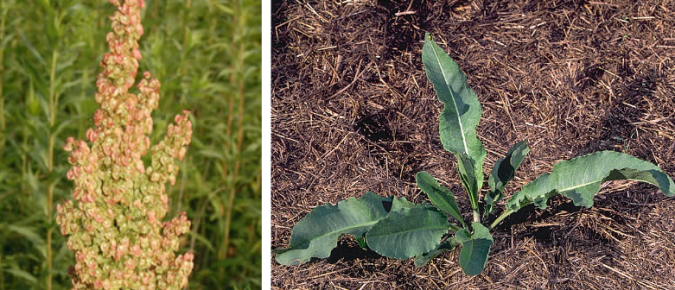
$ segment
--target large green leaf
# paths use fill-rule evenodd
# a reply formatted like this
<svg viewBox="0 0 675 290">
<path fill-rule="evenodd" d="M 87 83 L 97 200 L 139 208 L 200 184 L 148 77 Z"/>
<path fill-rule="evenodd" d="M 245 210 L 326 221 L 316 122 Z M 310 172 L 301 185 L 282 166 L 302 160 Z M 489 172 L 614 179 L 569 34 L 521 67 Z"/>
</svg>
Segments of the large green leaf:
<svg viewBox="0 0 675 290">
<path fill-rule="evenodd" d="M 462 246 L 460 254 L 460 265 L 464 273 L 471 276 L 480 274 L 483 270 L 487 261 L 491 245 L 493 244 L 493 238 L 486 227 L 479 223 L 475 222 L 471 224 L 474 231 L 472 235 L 468 230 L 464 229 L 458 231 L 455 237 Z"/>
<path fill-rule="evenodd" d="M 432 84 L 439 100 L 444 103 L 444 108 L 440 116 L 439 134 L 444 148 L 457 156 L 465 154 L 472 160 L 476 178 L 476 184 L 470 187 L 481 189 L 483 181 L 482 167 L 486 152 L 482 144 L 477 138 L 476 129 L 481 117 L 482 109 L 475 93 L 468 85 L 466 77 L 459 67 L 432 39 L 431 35 L 427 33 L 425 37 L 425 42 L 422 53 L 422 58 L 428 79 Z"/>
<path fill-rule="evenodd" d="M 462 226 L 465 226 L 465 224 L 453 193 L 447 188 L 441 185 L 428 173 L 424 171 L 416 173 L 416 180 L 418 187 L 427 194 L 430 200 L 434 206 L 461 222 Z"/>
<path fill-rule="evenodd" d="M 488 184 L 492 190 L 484 198 L 486 204 L 485 211 L 486 215 L 492 212 L 494 205 L 501 200 L 503 191 L 507 183 L 514 178 L 515 172 L 518 168 L 530 150 L 525 141 L 521 141 L 510 148 L 505 157 L 495 162 L 493 169 L 489 177 Z"/>
<path fill-rule="evenodd" d="M 276 260 L 282 265 L 297 265 L 307 262 L 312 258 L 325 258 L 330 256 L 331 250 L 337 246 L 337 241 L 341 235 L 350 234 L 360 238 L 374 225 L 381 219 L 386 217 L 388 213 L 383 203 L 392 203 L 392 207 L 402 208 L 410 202 L 398 202 L 393 198 L 383 198 L 369 191 L 364 197 L 356 198 L 352 197 L 346 200 L 341 201 L 336 205 L 328 204 L 316 207 L 293 227 L 289 248 L 276 251 Z"/>
<path fill-rule="evenodd" d="M 449 226 L 447 216 L 433 207 L 418 206 L 411 208 L 403 208 L 399 210 L 390 212 L 388 216 L 375 224 L 366 234 L 366 240 L 368 247 L 381 255 L 393 258 L 402 259 L 407 259 L 414 256 L 434 250 L 440 243 L 442 236 L 448 232 Z"/>
<path fill-rule="evenodd" d="M 398 198 L 392 196 L 384 200 L 383 203 L 385 205 L 385 209 L 389 212 L 397 211 L 400 209 L 407 208 L 418 207 L 419 205 L 409 201 L 404 197 Z M 391 204 L 391 207 L 389 207 L 389 204 Z"/>
<path fill-rule="evenodd" d="M 572 199 L 575 205 L 589 207 L 593 206 L 593 197 L 599 190 L 602 183 L 606 181 L 617 180 L 630 180 L 641 181 L 656 185 L 668 196 L 673 196 L 675 192 L 675 185 L 672 179 L 657 166 L 651 163 L 623 153 L 611 151 L 601 151 L 582 156 L 566 161 L 562 161 L 554 165 L 552 173 L 543 175 L 523 187 L 521 191 L 515 193 L 507 203 L 507 208 L 512 211 L 516 211 L 527 204 L 534 203 L 543 209 L 549 197 L 560 194 Z"/>
<path fill-rule="evenodd" d="M 421 267 L 427 264 L 428 262 L 444 252 L 453 251 L 456 247 L 456 246 L 460 244 L 458 240 L 454 236 L 440 243 L 435 249 L 430 252 L 421 254 L 415 256 L 415 267 Z"/>
</svg>

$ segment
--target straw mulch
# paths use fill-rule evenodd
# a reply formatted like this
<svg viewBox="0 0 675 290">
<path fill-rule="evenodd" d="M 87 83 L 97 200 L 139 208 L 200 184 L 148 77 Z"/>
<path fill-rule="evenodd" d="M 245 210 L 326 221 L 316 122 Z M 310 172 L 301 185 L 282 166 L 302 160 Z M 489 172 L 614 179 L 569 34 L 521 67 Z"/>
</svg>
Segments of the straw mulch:
<svg viewBox="0 0 675 290">
<path fill-rule="evenodd" d="M 425 169 L 456 193 L 461 207 L 468 211 L 468 201 L 461 188 L 452 155 L 442 149 L 438 134 L 438 117 L 441 107 L 425 75 L 421 59 L 424 32 L 430 32 L 464 71 L 484 108 L 478 134 L 487 149 L 486 171 L 518 141 L 526 139 L 532 150 L 506 192 L 508 196 L 539 175 L 550 171 L 555 162 L 600 150 L 622 151 L 654 163 L 675 178 L 675 1 L 661 0 L 631 1 L 478 1 L 301 0 L 273 2 L 272 65 L 272 248 L 287 247 L 293 225 L 314 207 L 372 191 L 382 196 L 397 195 L 420 203 L 427 198 L 415 185 L 414 174 Z M 578 208 L 565 198 L 552 198 L 546 211 L 527 207 L 493 231 L 495 242 L 484 273 L 474 277 L 464 276 L 458 264 L 458 252 L 444 254 L 422 268 L 415 268 L 412 260 L 402 261 L 381 257 L 370 251 L 363 251 L 351 237 L 343 237 L 330 258 L 292 267 L 279 265 L 272 259 L 272 286 L 281 289 L 675 289 L 675 199 L 666 197 L 653 186 L 626 182 L 605 183 L 592 209 Z"/>
</svg>

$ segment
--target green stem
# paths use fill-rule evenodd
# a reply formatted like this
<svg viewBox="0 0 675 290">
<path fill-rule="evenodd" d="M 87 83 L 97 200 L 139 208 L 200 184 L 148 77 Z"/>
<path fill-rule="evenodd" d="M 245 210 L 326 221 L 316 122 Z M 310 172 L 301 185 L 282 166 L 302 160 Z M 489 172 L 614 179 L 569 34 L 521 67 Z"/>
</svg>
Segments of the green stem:
<svg viewBox="0 0 675 290">
<path fill-rule="evenodd" d="M 243 124 L 242 124 L 244 112 L 244 101 L 243 82 L 241 77 L 239 77 L 238 82 L 239 105 L 238 118 L 237 146 L 236 150 L 237 157 L 235 163 L 228 204 L 227 211 L 225 233 L 225 240 L 224 245 L 226 251 L 229 246 L 232 212 L 236 190 L 236 181 L 238 176 L 241 158 L 241 151 L 243 143 Z M 243 67 L 243 57 L 240 53 L 239 57 L 239 67 Z M 244 49 L 242 44 L 240 44 L 240 52 Z"/>
<path fill-rule="evenodd" d="M 4 273 L 2 269 L 2 251 L 0 251 L 0 290 L 5 290 L 5 284 Z"/>
<path fill-rule="evenodd" d="M 529 205 L 533 203 L 532 201 L 526 201 L 528 202 L 523 202 L 518 209 L 518 210 L 513 211 L 515 210 L 508 209 L 504 212 L 490 225 L 489 229 L 491 229 L 495 227 L 503 220 L 508 216 L 513 213 L 524 207 Z"/>
<path fill-rule="evenodd" d="M 239 49 L 235 49 L 237 62 L 232 64 L 233 72 L 230 78 L 230 84 L 238 88 L 239 105 L 237 117 L 239 118 L 237 124 L 237 139 L 234 168 L 230 186 L 230 192 L 228 198 L 228 206 L 227 206 L 223 246 L 220 258 L 224 259 L 229 251 L 230 234 L 232 219 L 232 213 L 236 191 L 236 181 L 238 176 L 240 165 L 240 157 L 243 140 L 243 128 L 242 124 L 244 111 L 244 100 L 243 81 L 241 76 L 237 75 L 243 65 L 244 56 L 242 52 L 244 48 L 243 43 L 239 43 Z M 230 97 L 229 102 L 229 112 L 227 130 L 226 134 L 230 136 L 233 117 L 232 111 L 233 109 L 234 97 Z M 234 9 L 235 11 L 235 16 L 232 21 L 237 25 L 240 18 L 237 18 L 240 6 L 238 1 L 235 1 Z M 233 41 L 232 47 L 235 47 L 237 41 Z M 237 39 L 236 35 L 232 34 L 233 40 Z M 229 148 L 229 140 L 227 143 Z"/>
<path fill-rule="evenodd" d="M 54 126 L 56 123 L 56 117 L 57 111 L 56 111 L 58 104 L 58 96 L 56 93 L 56 80 L 55 82 L 56 76 L 56 68 L 57 62 L 59 55 L 58 51 L 54 50 L 52 57 L 52 62 L 50 72 L 50 117 L 49 121 L 50 127 Z"/>
<path fill-rule="evenodd" d="M 187 58 L 189 31 L 188 22 L 189 24 L 191 5 L 191 0 L 188 0 L 185 5 L 185 8 L 183 12 L 183 20 L 182 18 L 183 24 L 182 26 L 183 30 L 183 42 L 181 54 L 181 60 L 182 72 L 183 78 L 187 73 L 187 66 L 183 65 L 186 58 Z"/>
<path fill-rule="evenodd" d="M 6 123 L 5 119 L 4 98 L 3 86 L 4 82 L 2 78 L 4 75 L 4 46 L 0 46 L 0 161 L 3 157 L 4 153 L 4 149 L 6 141 L 5 137 Z M 3 0 L 0 4 L 0 10 L 2 14 L 0 22 L 0 39 L 4 39 L 5 35 L 5 25 L 7 17 L 7 12 L 5 8 L 5 1 Z M 2 279 L 1 275 L 0 279 Z"/>
<path fill-rule="evenodd" d="M 190 15 L 191 4 L 191 0 L 187 0 L 183 13 L 182 23 L 183 33 L 183 43 L 181 51 L 181 59 L 180 63 L 181 71 L 181 77 L 184 78 L 188 75 L 187 68 L 185 64 L 185 60 L 187 56 L 188 46 L 188 26 Z M 184 190 L 186 175 L 187 170 L 182 170 L 181 176 L 181 180 L 179 188 L 179 194 L 178 198 L 174 207 L 174 215 L 180 212 L 180 207 L 181 209 L 184 194 Z M 186 91 L 184 91 L 180 99 L 185 99 Z M 183 164 L 191 164 L 188 160 Z"/>
<path fill-rule="evenodd" d="M 501 221 L 514 212 L 515 211 L 513 211 L 509 209 L 504 212 L 491 224 L 489 228 L 490 230 L 497 226 Z"/>
<path fill-rule="evenodd" d="M 454 232 L 456 233 L 460 230 L 462 229 L 462 228 L 456 225 L 452 224 L 450 224 L 449 229 Z"/>
<path fill-rule="evenodd" d="M 472 209 L 473 217 L 473 222 L 481 223 L 481 220 L 479 210 L 478 202 L 477 193 L 475 193 L 471 192 L 471 187 L 468 186 L 468 183 L 465 183 L 465 187 L 467 190 L 469 196 Z"/>
<path fill-rule="evenodd" d="M 477 185 L 472 185 L 462 172 L 459 167 L 464 165 L 460 165 L 460 161 L 458 161 L 458 171 L 460 179 L 467 193 L 472 208 L 473 218 L 473 222 L 481 223 L 481 220 L 479 210 L 478 200 Z M 476 192 L 474 192 L 473 188 L 476 188 Z M 459 157 L 458 160 L 462 160 Z"/>
<path fill-rule="evenodd" d="M 56 93 L 56 67 L 59 55 L 57 50 L 53 50 L 52 61 L 50 72 L 50 77 L 49 116 L 49 126 L 50 134 L 48 148 L 48 176 L 50 176 L 54 168 L 54 149 L 55 137 L 52 133 L 54 127 L 56 123 L 56 118 L 58 103 L 58 97 Z M 46 249 L 47 268 L 46 289 L 48 290 L 52 290 L 52 259 L 52 237 L 53 195 L 55 183 L 51 180 L 48 180 L 47 201 L 47 217 L 48 221 Z"/>
</svg>

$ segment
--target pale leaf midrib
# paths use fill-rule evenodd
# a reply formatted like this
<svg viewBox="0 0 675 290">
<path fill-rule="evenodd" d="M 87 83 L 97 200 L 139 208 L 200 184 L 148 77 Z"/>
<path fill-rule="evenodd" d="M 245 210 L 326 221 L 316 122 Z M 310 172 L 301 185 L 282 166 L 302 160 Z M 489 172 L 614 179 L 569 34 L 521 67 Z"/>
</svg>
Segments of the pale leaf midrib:
<svg viewBox="0 0 675 290">
<path fill-rule="evenodd" d="M 399 231 L 386 234 L 374 235 L 369 234 L 370 237 L 383 237 L 395 235 L 407 234 L 412 232 L 421 231 L 425 231 L 441 229 L 447 229 L 447 226 L 441 225 L 437 226 L 435 226 L 420 228 L 412 229 L 403 231 Z"/>
<path fill-rule="evenodd" d="M 556 190 L 558 193 L 562 193 L 576 189 L 582 187 L 589 185 L 596 182 L 602 181 L 604 178 L 602 179 L 597 179 L 593 181 L 574 186 L 569 187 L 562 189 L 557 189 L 553 188 L 552 190 Z M 621 179 L 619 180 L 631 181 L 646 182 L 646 181 L 638 179 L 630 179 L 626 178 L 628 179 Z M 542 197 L 549 193 L 547 192 L 545 193 L 538 196 L 538 197 Z"/>
<path fill-rule="evenodd" d="M 435 48 L 431 46 L 433 52 L 443 76 L 444 82 L 448 88 L 452 100 L 452 104 L 455 109 L 461 133 L 462 140 L 464 147 L 465 151 L 467 155 L 471 156 L 466 140 L 466 138 L 463 127 L 462 121 L 457 104 L 456 105 L 455 97 L 452 90 L 451 86 L 448 84 L 448 80 L 444 71 L 442 62 L 441 61 Z"/>
<path fill-rule="evenodd" d="M 470 264 L 473 259 L 472 260 L 473 255 L 474 245 L 475 240 L 472 238 L 470 241 L 470 245 L 467 249 L 469 254 L 469 258 L 464 265 L 464 267 L 467 267 L 469 263 Z"/>
</svg>

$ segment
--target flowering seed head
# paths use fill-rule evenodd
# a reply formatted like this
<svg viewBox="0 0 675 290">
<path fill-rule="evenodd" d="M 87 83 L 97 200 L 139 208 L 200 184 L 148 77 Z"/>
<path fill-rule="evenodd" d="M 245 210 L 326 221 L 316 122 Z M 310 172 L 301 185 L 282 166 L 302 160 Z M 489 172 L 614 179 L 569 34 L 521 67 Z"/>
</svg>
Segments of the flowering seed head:
<svg viewBox="0 0 675 290">
<path fill-rule="evenodd" d="M 183 160 L 192 135 L 192 127 L 187 110 L 174 118 L 175 124 L 170 125 L 165 139 L 152 147 L 148 136 L 152 131 L 153 121 L 150 113 L 158 106 L 160 82 L 145 71 L 137 87 L 137 95 L 128 91 L 133 85 L 142 56 L 137 43 L 144 31 L 141 22 L 141 9 L 145 7 L 144 0 L 110 0 L 118 9 L 111 18 L 113 30 L 105 37 L 111 51 L 105 54 L 100 64 L 102 68 L 96 83 L 98 90 L 94 97 L 99 106 L 93 117 L 94 127 L 86 130 L 86 141 L 69 137 L 63 148 L 71 154 L 67 161 L 73 166 L 67 173 L 67 178 L 75 183 L 72 199 L 57 205 L 57 222 L 63 235 L 68 237 L 67 247 L 75 252 L 76 264 L 70 271 L 74 289 L 180 289 L 186 286 L 193 267 L 194 254 L 175 255 L 180 245 L 179 237 L 190 231 L 190 222 L 184 212 L 170 221 L 163 222 L 168 210 L 168 197 L 165 192 L 165 182 L 175 183 L 178 170 L 175 159 Z M 151 152 L 151 164 L 147 167 L 141 157 Z"/>
</svg>

